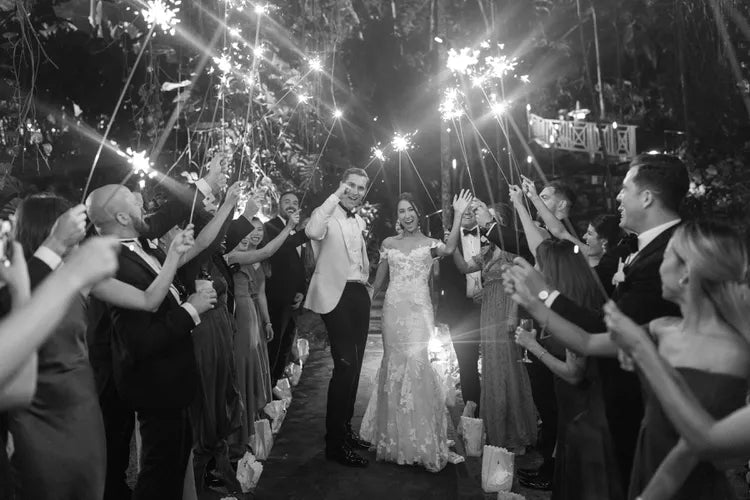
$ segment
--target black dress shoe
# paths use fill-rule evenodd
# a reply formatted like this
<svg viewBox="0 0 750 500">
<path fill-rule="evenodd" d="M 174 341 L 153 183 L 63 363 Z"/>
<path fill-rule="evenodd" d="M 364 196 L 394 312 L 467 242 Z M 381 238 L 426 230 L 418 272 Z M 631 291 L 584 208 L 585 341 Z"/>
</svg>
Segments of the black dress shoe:
<svg viewBox="0 0 750 500">
<path fill-rule="evenodd" d="M 551 491 L 551 483 L 549 480 L 539 477 L 525 479 L 519 476 L 519 482 L 523 487 L 531 489 L 547 491 Z"/>
<path fill-rule="evenodd" d="M 374 445 L 364 440 L 357 434 L 351 431 L 350 431 L 345 439 L 346 443 L 350 448 L 355 449 L 359 448 L 360 449 L 368 450 Z"/>
<path fill-rule="evenodd" d="M 368 460 L 360 456 L 346 446 L 343 446 L 339 448 L 331 449 L 327 448 L 325 455 L 327 460 L 335 461 L 343 465 L 351 467 L 367 467 L 368 463 Z"/>
<path fill-rule="evenodd" d="M 539 476 L 539 469 L 524 469 L 520 468 L 516 470 L 516 475 L 521 478 L 528 480 L 536 478 Z"/>
</svg>

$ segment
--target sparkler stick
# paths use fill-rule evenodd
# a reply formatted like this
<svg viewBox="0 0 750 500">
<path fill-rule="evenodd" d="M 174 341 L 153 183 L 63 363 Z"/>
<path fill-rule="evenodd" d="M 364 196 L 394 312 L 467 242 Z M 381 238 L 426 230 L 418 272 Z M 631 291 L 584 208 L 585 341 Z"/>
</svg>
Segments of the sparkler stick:
<svg viewBox="0 0 750 500">
<path fill-rule="evenodd" d="M 331 125 L 328 131 L 327 136 L 325 140 L 322 148 L 311 171 L 307 186 L 300 201 L 300 205 L 302 205 L 304 201 L 312 183 L 312 178 L 322 157 L 332 133 L 332 131 L 337 121 L 341 116 L 341 112 L 337 109 L 334 114 L 335 121 Z"/>
<path fill-rule="evenodd" d="M 434 210 L 437 210 L 437 206 L 429 191 L 413 160 L 407 150 L 406 155 L 408 159 L 424 189 L 432 205 Z"/>
<path fill-rule="evenodd" d="M 131 82 L 135 72 L 149 42 L 156 28 L 155 22 L 151 26 L 142 44 L 132 68 L 128 76 L 120 94 L 113 112 L 110 118 L 109 122 L 101 139 L 96 153 L 83 191 L 81 203 L 84 203 L 93 177 L 94 172 L 100 157 L 103 148 L 114 122 L 120 107 Z"/>
<path fill-rule="evenodd" d="M 466 147 L 465 142 L 463 131 L 460 120 L 454 120 L 454 125 L 459 132 L 457 136 L 460 148 L 465 161 L 466 169 L 469 179 L 472 191 L 475 195 L 477 192 L 473 179 L 471 172 L 471 168 Z"/>
</svg>

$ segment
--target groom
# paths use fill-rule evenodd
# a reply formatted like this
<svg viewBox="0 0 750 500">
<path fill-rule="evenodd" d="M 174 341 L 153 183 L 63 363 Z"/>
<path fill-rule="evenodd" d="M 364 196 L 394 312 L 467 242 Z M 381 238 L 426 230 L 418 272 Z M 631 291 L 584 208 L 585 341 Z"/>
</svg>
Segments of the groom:
<svg viewBox="0 0 750 500">
<path fill-rule="evenodd" d="M 370 294 L 368 289 L 369 265 L 364 237 L 365 221 L 353 212 L 362 202 L 369 180 L 366 172 L 358 168 L 350 168 L 344 172 L 340 186 L 322 205 L 314 210 L 304 231 L 311 240 L 316 259 L 316 266 L 310 284 L 305 307 L 321 315 L 328 333 L 334 365 L 333 373 L 328 390 L 326 425 L 326 458 L 350 467 L 365 467 L 369 462 L 354 452 L 354 448 L 368 449 L 370 445 L 352 431 L 351 424 L 369 326 Z"/>
</svg>

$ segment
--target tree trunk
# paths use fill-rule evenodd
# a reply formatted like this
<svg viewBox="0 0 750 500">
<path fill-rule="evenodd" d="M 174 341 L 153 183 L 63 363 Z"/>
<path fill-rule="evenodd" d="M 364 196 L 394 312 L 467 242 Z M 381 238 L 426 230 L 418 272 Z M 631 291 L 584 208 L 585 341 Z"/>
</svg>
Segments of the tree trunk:
<svg viewBox="0 0 750 500">
<path fill-rule="evenodd" d="M 450 210 L 452 198 L 451 173 L 451 139 L 445 123 L 440 123 L 440 158 L 441 180 L 441 202 L 443 227 L 447 228 L 451 227 L 452 215 Z M 448 0 L 433 0 L 434 10 L 433 8 L 434 21 L 432 24 L 434 28 L 433 38 L 440 35 L 440 29 L 445 29 L 447 25 L 446 13 Z M 439 81 L 439 75 L 444 67 L 446 60 L 446 52 L 444 43 L 437 43 L 438 58 L 437 67 L 437 81 Z"/>
</svg>

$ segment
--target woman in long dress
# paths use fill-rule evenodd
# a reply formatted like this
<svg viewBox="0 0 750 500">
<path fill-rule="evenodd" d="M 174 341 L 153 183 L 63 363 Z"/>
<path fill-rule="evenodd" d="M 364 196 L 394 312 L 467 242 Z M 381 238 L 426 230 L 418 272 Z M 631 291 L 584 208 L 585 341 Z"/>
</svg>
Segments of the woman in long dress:
<svg viewBox="0 0 750 500">
<path fill-rule="evenodd" d="M 503 266 L 512 262 L 516 255 L 493 245 L 471 262 L 465 262 L 461 256 L 456 259 L 459 270 L 465 274 L 481 270 L 483 281 L 481 297 L 481 317 L 480 322 L 482 365 L 482 377 L 480 407 L 480 417 L 484 422 L 488 444 L 507 448 L 519 452 L 536 443 L 537 431 L 537 412 L 533 401 L 531 385 L 526 367 L 516 361 L 521 357 L 512 337 L 518 318 L 518 307 L 505 292 L 502 283 Z M 496 216 L 497 224 L 503 222 L 501 217 Z M 507 241 L 509 247 L 513 245 L 513 241 Z"/>
<path fill-rule="evenodd" d="M 566 350 L 565 355 L 558 358 L 537 341 L 534 333 L 520 328 L 516 330 L 516 341 L 542 362 L 554 374 L 554 387 L 557 404 L 557 434 L 555 467 L 552 486 L 552 500 L 622 500 L 624 496 L 611 437 L 604 410 L 604 403 L 596 360 L 583 357 Z M 575 245 L 570 241 L 547 239 L 540 244 L 536 252 L 538 265 L 551 285 L 581 306 L 600 311 L 605 298 L 599 289 L 595 278 L 582 254 L 575 252 Z"/>
<path fill-rule="evenodd" d="M 454 215 L 453 225 L 446 244 L 423 235 L 419 226 L 420 213 L 412 197 L 408 193 L 402 194 L 397 204 L 398 221 L 403 230 L 401 235 L 384 240 L 374 287 L 374 294 L 379 292 L 389 278 L 383 309 L 382 331 L 384 354 L 377 378 L 377 384 L 370 399 L 360 430 L 360 436 L 374 445 L 378 460 L 388 461 L 403 465 L 420 465 L 432 472 L 438 472 L 446 466 L 448 454 L 447 437 L 447 412 L 444 392 L 429 359 L 428 343 L 435 327 L 429 287 L 429 280 L 434 258 L 451 255 L 457 244 L 461 218 L 471 201 L 470 193 L 462 191 L 453 201 Z"/>
<path fill-rule="evenodd" d="M 268 355 L 267 342 L 274 338 L 265 295 L 265 284 L 266 276 L 263 262 L 272 256 L 281 246 L 299 221 L 299 214 L 292 214 L 286 227 L 271 241 L 261 249 L 257 248 L 265 236 L 262 222 L 257 218 L 251 219 L 254 229 L 225 258 L 234 271 L 235 297 L 236 305 L 235 312 L 238 329 L 235 341 L 234 351 L 236 378 L 245 407 L 240 430 L 231 437 L 232 457 L 241 457 L 247 449 L 254 431 L 254 423 L 260 412 L 272 399 L 272 385 Z"/>
</svg>

